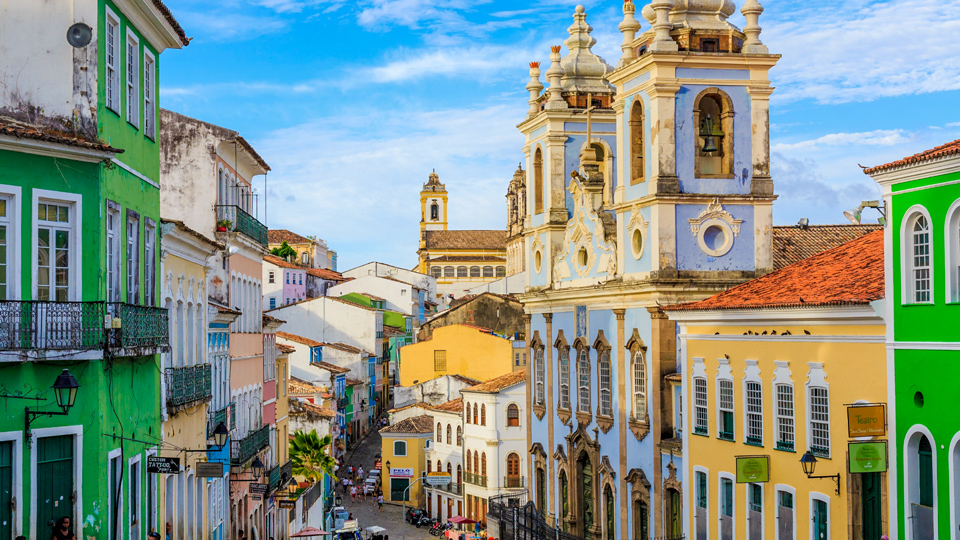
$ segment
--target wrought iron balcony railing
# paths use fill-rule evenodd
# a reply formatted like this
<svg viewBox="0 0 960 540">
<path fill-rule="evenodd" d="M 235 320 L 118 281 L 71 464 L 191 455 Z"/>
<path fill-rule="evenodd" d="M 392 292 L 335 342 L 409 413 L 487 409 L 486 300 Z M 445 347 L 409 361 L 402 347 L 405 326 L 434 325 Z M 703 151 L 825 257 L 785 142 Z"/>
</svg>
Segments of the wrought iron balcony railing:
<svg viewBox="0 0 960 540">
<path fill-rule="evenodd" d="M 337 408 L 343 410 L 341 409 L 346 409 L 349 403 L 349 402 L 348 398 L 340 398 L 337 402 Z"/>
<path fill-rule="evenodd" d="M 467 483 L 482 487 L 487 487 L 487 476 L 468 472 L 464 472 L 464 482 Z"/>
<path fill-rule="evenodd" d="M 503 478 L 503 482 L 502 487 L 507 488 L 525 488 L 525 477 L 521 476 L 507 476 Z"/>
<path fill-rule="evenodd" d="M 292 478 L 292 461 L 288 460 L 285 464 L 274 467 L 268 472 L 268 480 L 269 486 L 268 491 L 273 492 L 280 488 L 284 487 Z"/>
<path fill-rule="evenodd" d="M 218 231 L 223 227 L 219 224 L 223 223 L 228 232 L 239 232 L 264 246 L 268 245 L 268 230 L 266 226 L 261 223 L 255 218 L 238 206 L 232 205 L 217 205 L 217 215 Z M 230 222 L 227 226 L 225 222 Z"/>
<path fill-rule="evenodd" d="M 165 350 L 169 343 L 168 313 L 166 309 L 121 303 L 89 302 L 0 301 L 0 351 L 37 351 L 98 350 L 125 355 L 149 355 Z"/>
<path fill-rule="evenodd" d="M 462 495 L 462 485 L 452 482 L 445 485 L 439 485 L 427 486 L 428 489 L 431 489 L 445 492 L 455 496 L 459 496 Z"/>
<path fill-rule="evenodd" d="M 231 449 L 231 460 L 233 465 L 243 466 L 251 460 L 264 448 L 269 445 L 269 425 L 265 425 L 260 428 L 249 433 L 246 437 L 232 442 Z"/>
<path fill-rule="evenodd" d="M 202 402 L 212 397 L 212 365 L 208 364 L 174 368 L 165 369 L 167 409 L 172 413 L 194 404 Z"/>
<path fill-rule="evenodd" d="M 221 423 L 229 430 L 233 430 L 235 426 L 234 420 L 236 415 L 230 414 L 236 405 L 232 403 L 222 408 L 208 413 L 208 417 L 207 434 L 208 438 L 213 436 L 213 433 L 217 426 Z"/>
</svg>

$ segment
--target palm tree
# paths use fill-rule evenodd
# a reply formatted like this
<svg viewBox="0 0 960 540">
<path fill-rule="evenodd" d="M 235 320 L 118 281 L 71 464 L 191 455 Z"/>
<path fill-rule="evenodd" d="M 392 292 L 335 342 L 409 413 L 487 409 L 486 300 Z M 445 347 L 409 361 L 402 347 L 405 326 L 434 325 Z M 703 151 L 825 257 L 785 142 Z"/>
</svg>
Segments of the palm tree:
<svg viewBox="0 0 960 540">
<path fill-rule="evenodd" d="M 333 439 L 328 435 L 320 438 L 315 428 L 308 433 L 302 430 L 295 431 L 290 444 L 290 457 L 292 465 L 292 471 L 294 475 L 302 476 L 312 481 L 321 481 L 325 474 L 333 476 L 334 472 L 335 461 L 327 450 Z"/>
</svg>

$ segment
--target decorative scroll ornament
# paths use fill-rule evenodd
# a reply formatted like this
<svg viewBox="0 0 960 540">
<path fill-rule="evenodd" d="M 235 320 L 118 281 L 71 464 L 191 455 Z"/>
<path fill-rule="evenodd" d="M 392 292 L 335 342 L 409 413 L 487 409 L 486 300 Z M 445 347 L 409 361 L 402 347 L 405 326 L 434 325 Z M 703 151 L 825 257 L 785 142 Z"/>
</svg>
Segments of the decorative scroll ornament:
<svg viewBox="0 0 960 540">
<path fill-rule="evenodd" d="M 702 225 L 706 222 L 714 219 L 724 221 L 731 227 L 734 237 L 738 237 L 740 230 L 740 226 L 744 220 L 735 219 L 732 214 L 723 209 L 717 197 L 713 202 L 708 205 L 707 209 L 700 213 L 696 219 L 689 219 L 690 226 L 692 234 L 697 235 Z"/>
<path fill-rule="evenodd" d="M 558 255 L 554 268 L 554 281 L 558 282 L 571 277 L 571 266 L 580 278 L 587 277 L 596 265 L 597 271 L 603 271 L 612 277 L 616 271 L 616 243 L 606 238 L 603 222 L 592 208 L 588 209 L 586 194 L 576 175 L 571 179 L 568 189 L 574 200 L 574 214 L 567 223 L 562 252 Z M 585 261 L 580 258 L 581 249 L 586 254 Z"/>
</svg>

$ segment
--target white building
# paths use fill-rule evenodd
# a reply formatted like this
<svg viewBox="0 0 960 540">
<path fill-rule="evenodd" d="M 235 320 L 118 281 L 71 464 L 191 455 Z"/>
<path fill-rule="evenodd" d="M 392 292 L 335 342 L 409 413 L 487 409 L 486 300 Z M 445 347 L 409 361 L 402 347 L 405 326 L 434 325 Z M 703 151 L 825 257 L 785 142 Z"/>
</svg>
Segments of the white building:
<svg viewBox="0 0 960 540">
<path fill-rule="evenodd" d="M 526 428 L 523 424 L 526 412 L 526 371 L 515 371 L 461 391 L 463 398 L 463 428 L 464 432 L 463 449 L 464 454 L 463 496 L 466 517 L 485 524 L 487 504 L 491 498 L 514 492 L 519 494 L 527 492 L 528 480 L 524 476 L 529 448 Z"/>
<path fill-rule="evenodd" d="M 384 300 L 383 308 L 389 310 L 417 317 L 420 306 L 420 295 L 422 288 L 391 277 L 382 277 L 374 275 L 364 275 L 337 285 L 329 289 L 327 295 L 333 297 L 338 297 L 351 293 L 357 293 L 374 295 Z"/>
<path fill-rule="evenodd" d="M 397 409 L 421 402 L 428 405 L 434 406 L 442 404 L 459 397 L 461 390 L 478 384 L 482 381 L 455 374 L 444 375 L 406 387 L 398 386 L 394 388 L 394 404 Z"/>
<path fill-rule="evenodd" d="M 450 473 L 451 481 L 449 485 L 426 486 L 426 507 L 429 515 L 442 521 L 458 515 L 463 515 L 463 424 L 462 418 L 463 410 L 463 398 L 458 398 L 432 408 L 435 430 L 434 444 L 426 452 L 426 472 L 437 471 Z"/>
<path fill-rule="evenodd" d="M 266 255 L 263 259 L 263 274 L 262 278 L 263 310 L 267 310 L 301 301 L 307 299 L 307 269 L 272 255 Z"/>
<path fill-rule="evenodd" d="M 284 331 L 324 343 L 342 343 L 372 353 L 376 358 L 382 355 L 383 311 L 359 305 L 334 297 L 318 297 L 270 310 L 270 314 L 285 321 Z"/>
<path fill-rule="evenodd" d="M 438 302 L 436 279 L 429 275 L 409 270 L 378 262 L 371 262 L 342 272 L 343 277 L 358 278 L 362 276 L 371 275 L 383 277 L 391 277 L 418 287 L 426 292 L 426 300 L 435 304 Z"/>
</svg>

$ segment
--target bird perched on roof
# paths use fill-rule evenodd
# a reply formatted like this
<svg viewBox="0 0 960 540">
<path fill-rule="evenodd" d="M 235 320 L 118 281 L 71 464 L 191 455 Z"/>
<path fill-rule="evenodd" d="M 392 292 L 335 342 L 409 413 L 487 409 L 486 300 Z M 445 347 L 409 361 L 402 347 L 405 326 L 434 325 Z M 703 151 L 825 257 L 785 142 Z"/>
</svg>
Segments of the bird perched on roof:
<svg viewBox="0 0 960 540">
<path fill-rule="evenodd" d="M 811 335 L 810 331 L 809 331 L 805 329 L 804 332 L 807 335 Z"/>
</svg>

